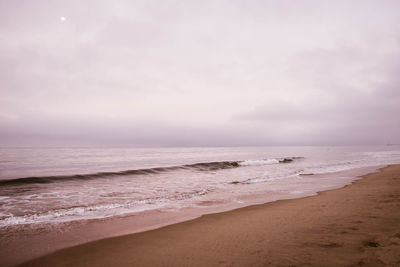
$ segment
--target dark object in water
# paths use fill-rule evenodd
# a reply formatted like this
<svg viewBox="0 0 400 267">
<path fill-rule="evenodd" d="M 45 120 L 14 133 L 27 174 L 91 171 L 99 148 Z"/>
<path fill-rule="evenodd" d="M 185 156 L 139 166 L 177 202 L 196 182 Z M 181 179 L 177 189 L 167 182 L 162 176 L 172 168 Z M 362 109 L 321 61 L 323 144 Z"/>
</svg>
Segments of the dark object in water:
<svg viewBox="0 0 400 267">
<path fill-rule="evenodd" d="M 293 159 L 291 158 L 285 158 L 281 160 L 278 161 L 281 163 L 288 163 L 293 162 Z"/>
</svg>

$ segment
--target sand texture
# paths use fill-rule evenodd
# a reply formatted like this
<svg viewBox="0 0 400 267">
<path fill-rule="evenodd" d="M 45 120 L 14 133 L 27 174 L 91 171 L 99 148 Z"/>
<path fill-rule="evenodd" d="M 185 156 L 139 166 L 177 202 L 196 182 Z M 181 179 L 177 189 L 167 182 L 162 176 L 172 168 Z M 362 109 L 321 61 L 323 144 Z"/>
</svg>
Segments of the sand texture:
<svg viewBox="0 0 400 267">
<path fill-rule="evenodd" d="M 323 192 L 316 196 L 290 200 L 285 200 L 243 208 L 227 212 L 202 216 L 200 218 L 141 233 L 105 239 L 61 250 L 26 263 L 24 266 L 270 266 L 400 266 L 400 164 L 383 168 L 380 172 L 367 175 L 353 184 L 344 188 Z"/>
</svg>

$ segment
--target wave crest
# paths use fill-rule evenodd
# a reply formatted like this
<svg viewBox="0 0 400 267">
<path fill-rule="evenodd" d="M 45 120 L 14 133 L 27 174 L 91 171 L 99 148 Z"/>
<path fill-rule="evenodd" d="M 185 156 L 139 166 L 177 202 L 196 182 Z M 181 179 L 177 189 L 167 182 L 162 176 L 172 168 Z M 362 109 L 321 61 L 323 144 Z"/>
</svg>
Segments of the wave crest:
<svg viewBox="0 0 400 267">
<path fill-rule="evenodd" d="M 160 167 L 120 171 L 114 172 L 102 172 L 85 174 L 63 175 L 36 177 L 28 177 L 4 180 L 0 180 L 0 186 L 27 184 L 38 184 L 58 182 L 74 180 L 86 180 L 106 177 L 123 176 L 131 175 L 129 176 L 154 174 L 177 170 L 190 169 L 200 171 L 214 171 L 224 169 L 235 168 L 243 166 L 256 166 L 283 163 L 288 163 L 301 157 L 292 157 L 290 158 L 267 159 L 259 160 L 229 161 L 213 162 L 203 162 L 191 164 L 187 164 L 178 166 Z"/>
</svg>

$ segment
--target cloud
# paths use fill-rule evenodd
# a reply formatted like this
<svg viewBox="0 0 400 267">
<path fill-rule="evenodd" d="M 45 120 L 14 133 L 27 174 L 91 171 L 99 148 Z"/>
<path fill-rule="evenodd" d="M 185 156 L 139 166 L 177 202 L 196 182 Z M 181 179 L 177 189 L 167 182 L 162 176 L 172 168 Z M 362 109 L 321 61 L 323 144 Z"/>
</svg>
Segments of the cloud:
<svg viewBox="0 0 400 267">
<path fill-rule="evenodd" d="M 305 125 L 303 133 L 313 138 L 302 137 L 311 143 L 317 139 L 327 143 L 364 144 L 377 144 L 397 140 L 400 133 L 400 122 L 395 114 L 400 114 L 400 93 L 399 89 L 400 79 L 397 74 L 400 69 L 400 65 L 396 59 L 400 56 L 400 42 L 397 47 L 385 49 L 372 44 L 362 48 L 356 47 L 343 46 L 331 49 L 317 49 L 301 53 L 295 56 L 289 66 L 288 76 L 297 82 L 294 86 L 301 92 L 292 97 L 290 96 L 272 101 L 257 107 L 250 111 L 233 116 L 233 120 L 263 124 L 276 128 L 286 128 L 291 132 L 300 125 Z"/>
<path fill-rule="evenodd" d="M 8 1 L 2 0 L 0 5 L 0 145 L 31 144 L 73 144 L 189 145 L 338 144 L 399 142 L 399 126 L 395 115 L 399 113 L 398 69 L 400 30 L 398 13 L 399 1 L 378 2 L 374 1 L 304 1 L 300 3 L 281 1 L 124 1 L 101 2 Z"/>
</svg>

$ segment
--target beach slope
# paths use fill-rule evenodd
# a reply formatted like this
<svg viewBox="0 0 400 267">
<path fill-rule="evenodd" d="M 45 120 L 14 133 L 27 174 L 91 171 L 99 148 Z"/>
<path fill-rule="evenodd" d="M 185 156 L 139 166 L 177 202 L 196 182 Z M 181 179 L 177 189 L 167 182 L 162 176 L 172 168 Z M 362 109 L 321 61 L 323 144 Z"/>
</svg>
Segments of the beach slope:
<svg viewBox="0 0 400 267">
<path fill-rule="evenodd" d="M 400 266 L 400 164 L 384 168 L 376 173 L 370 174 L 350 185 L 340 189 L 322 192 L 316 196 L 257 205 L 221 213 L 208 215 L 189 221 L 146 232 L 101 240 L 61 250 L 43 257 L 27 262 L 22 266 L 263 266 L 267 265 L 280 266 L 348 266 Z"/>
</svg>

